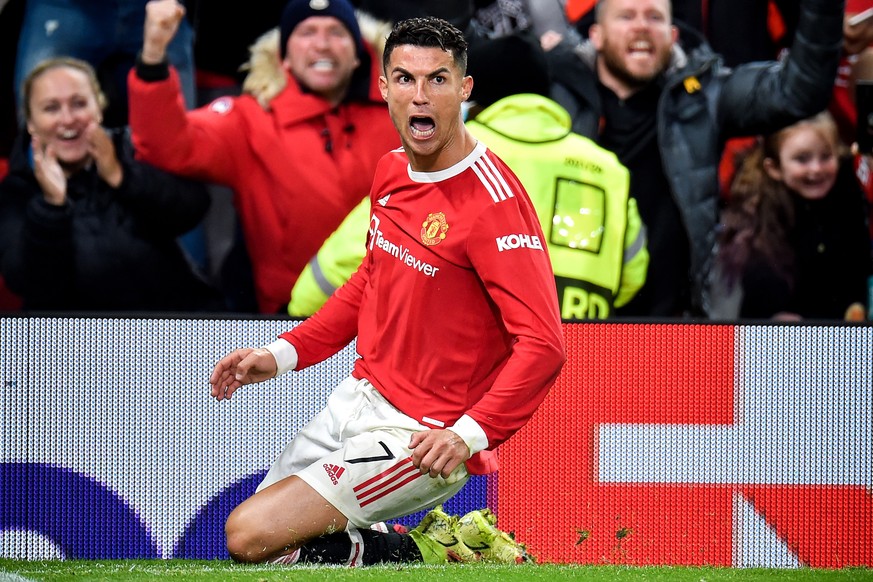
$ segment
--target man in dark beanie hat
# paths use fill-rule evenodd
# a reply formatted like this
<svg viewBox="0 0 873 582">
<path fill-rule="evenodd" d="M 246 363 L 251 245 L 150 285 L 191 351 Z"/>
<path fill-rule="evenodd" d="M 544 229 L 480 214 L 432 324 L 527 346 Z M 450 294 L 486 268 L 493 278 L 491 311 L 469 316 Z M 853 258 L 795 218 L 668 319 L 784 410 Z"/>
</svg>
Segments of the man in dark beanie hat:
<svg viewBox="0 0 873 582">
<path fill-rule="evenodd" d="M 270 46 L 259 56 L 253 47 L 250 73 L 240 97 L 221 97 L 209 105 L 187 113 L 181 106 L 177 73 L 166 63 L 166 48 L 185 12 L 178 0 L 153 0 L 148 2 L 143 47 L 137 66 L 129 75 L 130 123 L 138 150 L 146 161 L 177 174 L 231 187 L 251 265 L 259 312 L 284 312 L 299 274 L 349 212 L 367 196 L 379 157 L 400 145 L 378 87 L 378 59 L 372 58 L 369 46 L 364 42 L 349 0 L 291 0 L 282 13 L 279 28 L 254 46 Z M 264 62 L 268 62 L 269 75 L 255 75 Z"/>
<path fill-rule="evenodd" d="M 336 104 L 345 99 L 366 99 L 369 86 L 370 57 L 364 44 L 355 14 L 355 10 L 347 0 L 291 0 L 286 7 L 279 22 L 279 54 L 282 58 L 282 63 L 306 90 L 316 93 Z M 326 38 L 331 40 L 326 43 L 313 38 L 319 28 L 327 32 Z M 340 40 L 351 41 L 353 46 L 347 47 Z M 288 47 L 297 44 L 293 51 Z M 347 48 L 354 49 L 352 54 Z"/>
<path fill-rule="evenodd" d="M 366 99 L 371 64 L 369 54 L 363 41 L 353 6 L 346 0 L 292 0 L 286 5 L 280 20 L 279 52 L 284 64 L 305 88 L 336 102 L 348 97 L 356 99 Z M 320 22 L 330 32 L 332 37 L 338 33 L 341 26 L 350 37 L 354 50 L 353 56 L 343 52 L 329 55 L 333 60 L 323 60 L 324 45 L 316 46 L 312 44 L 314 30 Z M 297 49 L 289 53 L 289 45 L 294 43 L 296 39 L 301 39 Z M 320 52 L 315 55 L 311 54 L 313 50 Z M 297 30 L 302 24 L 304 31 Z"/>
</svg>

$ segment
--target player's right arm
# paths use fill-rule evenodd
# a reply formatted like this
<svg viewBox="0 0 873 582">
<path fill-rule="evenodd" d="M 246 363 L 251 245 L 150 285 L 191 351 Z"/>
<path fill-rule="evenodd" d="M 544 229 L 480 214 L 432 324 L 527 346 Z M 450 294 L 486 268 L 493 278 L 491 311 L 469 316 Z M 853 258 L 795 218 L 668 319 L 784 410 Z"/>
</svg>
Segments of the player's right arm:
<svg viewBox="0 0 873 582">
<path fill-rule="evenodd" d="M 300 370 L 325 360 L 338 352 L 351 342 L 357 336 L 358 326 L 358 312 L 368 278 L 368 262 L 367 257 L 347 282 L 329 297 L 324 305 L 312 316 L 293 329 L 280 335 L 278 340 L 267 346 L 274 354 L 279 362 L 279 374 L 291 369 Z"/>
<path fill-rule="evenodd" d="M 293 329 L 280 335 L 278 339 L 268 345 L 258 349 L 248 348 L 238 349 L 223 357 L 215 366 L 209 380 L 212 396 L 218 400 L 229 399 L 240 386 L 264 381 L 292 370 L 299 370 L 324 360 L 336 353 L 354 339 L 357 334 L 357 313 L 368 277 L 367 259 L 346 283 L 330 296 L 320 310 Z"/>
</svg>

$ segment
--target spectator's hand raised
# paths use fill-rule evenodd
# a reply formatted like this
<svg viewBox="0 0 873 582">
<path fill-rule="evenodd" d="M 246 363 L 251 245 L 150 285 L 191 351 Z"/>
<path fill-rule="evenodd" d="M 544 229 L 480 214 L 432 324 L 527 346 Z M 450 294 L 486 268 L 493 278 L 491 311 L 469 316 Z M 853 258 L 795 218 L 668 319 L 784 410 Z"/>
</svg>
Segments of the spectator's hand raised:
<svg viewBox="0 0 873 582">
<path fill-rule="evenodd" d="M 180 22 L 185 15 L 185 8 L 176 0 L 151 0 L 145 5 L 146 13 L 143 42 L 142 61 L 147 64 L 158 64 L 166 58 L 166 49 L 178 30 Z"/>
<path fill-rule="evenodd" d="M 96 121 L 92 121 L 86 129 L 86 136 L 89 146 L 89 152 L 93 158 L 96 165 L 99 176 L 113 188 L 118 188 L 123 178 L 123 169 L 117 157 L 114 145 L 109 135 Z"/>
<path fill-rule="evenodd" d="M 38 137 L 33 136 L 31 141 L 34 164 L 34 174 L 43 192 L 44 199 L 50 204 L 60 206 L 64 204 L 66 200 L 67 179 L 52 147 L 42 142 Z"/>
</svg>

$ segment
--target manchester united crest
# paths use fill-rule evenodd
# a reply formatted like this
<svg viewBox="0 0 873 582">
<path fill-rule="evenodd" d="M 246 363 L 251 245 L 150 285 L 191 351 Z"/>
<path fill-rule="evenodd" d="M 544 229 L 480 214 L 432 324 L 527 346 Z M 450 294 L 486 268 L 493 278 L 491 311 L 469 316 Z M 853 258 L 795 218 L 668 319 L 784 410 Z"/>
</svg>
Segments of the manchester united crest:
<svg viewBox="0 0 873 582">
<path fill-rule="evenodd" d="M 435 213 L 430 213 L 422 224 L 421 235 L 421 239 L 424 244 L 428 246 L 438 245 L 446 237 L 446 233 L 449 228 L 444 212 L 437 212 Z"/>
</svg>

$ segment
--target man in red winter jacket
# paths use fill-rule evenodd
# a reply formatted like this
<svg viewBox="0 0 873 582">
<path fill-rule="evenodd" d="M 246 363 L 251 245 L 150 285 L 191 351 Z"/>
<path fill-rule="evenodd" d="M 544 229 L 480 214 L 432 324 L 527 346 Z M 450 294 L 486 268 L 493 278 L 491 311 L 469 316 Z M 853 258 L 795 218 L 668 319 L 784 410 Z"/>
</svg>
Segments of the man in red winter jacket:
<svg viewBox="0 0 873 582">
<path fill-rule="evenodd" d="M 275 96 L 245 94 L 239 97 L 223 97 L 205 107 L 186 112 L 182 104 L 177 74 L 166 62 L 166 49 L 184 15 L 184 7 L 175 0 L 154 0 L 148 3 L 142 54 L 129 77 L 130 123 L 137 148 L 145 160 L 163 169 L 192 178 L 230 186 L 251 260 L 257 301 L 261 313 L 283 312 L 299 273 L 346 216 L 368 193 L 379 157 L 400 145 L 378 87 L 378 63 L 362 38 L 352 5 L 346 0 L 321 1 L 291 0 L 281 16 L 279 48 L 284 86 Z"/>
</svg>

